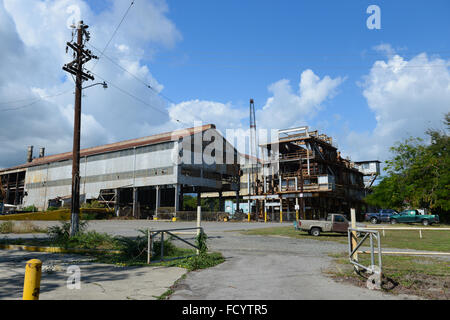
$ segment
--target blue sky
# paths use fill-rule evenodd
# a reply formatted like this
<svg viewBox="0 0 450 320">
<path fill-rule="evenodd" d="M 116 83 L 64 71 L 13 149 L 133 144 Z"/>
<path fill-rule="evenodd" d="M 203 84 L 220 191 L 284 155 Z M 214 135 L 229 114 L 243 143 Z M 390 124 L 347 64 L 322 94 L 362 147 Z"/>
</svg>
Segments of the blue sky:
<svg viewBox="0 0 450 320">
<path fill-rule="evenodd" d="M 174 129 L 174 117 L 189 119 L 189 110 L 206 122 L 215 122 L 221 130 L 233 126 L 248 127 L 248 100 L 254 98 L 258 110 L 257 121 L 263 126 L 277 128 L 279 119 L 271 119 L 270 114 L 293 113 L 292 119 L 283 119 L 281 127 L 305 124 L 323 131 L 337 140 L 338 146 L 355 160 L 375 157 L 383 160 L 388 157 L 388 146 L 410 135 L 422 135 L 428 126 L 437 126 L 450 105 L 449 97 L 450 19 L 450 2 L 445 0 L 389 1 L 372 0 L 318 1 L 269 0 L 223 1 L 137 0 L 105 53 L 126 68 L 138 72 L 140 77 L 160 85 L 164 94 L 178 105 L 161 104 L 134 79 L 127 78 L 102 58 L 96 70 L 129 91 L 171 115 L 165 116 L 142 109 L 138 102 L 110 88 L 107 94 L 95 90 L 87 93 L 84 112 L 91 122 L 85 127 L 84 147 Z M 56 30 L 67 15 L 67 9 L 71 4 L 80 7 L 82 17 L 91 27 L 93 45 L 103 48 L 131 1 L 69 0 L 48 0 L 41 17 Z M 17 38 L 27 48 L 43 52 L 47 48 L 30 43 L 29 34 L 34 32 L 24 13 L 24 8 L 43 5 L 39 0 L 21 1 L 2 0 L 0 6 L 11 19 L 11 28 L 17 30 Z M 74 85 L 60 70 L 59 55 L 53 65 L 63 83 L 30 81 L 28 88 L 36 87 L 48 94 Z M 366 8 L 373 3 L 381 8 L 381 30 L 368 30 Z M 73 98 L 69 96 L 48 101 L 58 105 L 64 119 Z M 56 147 L 49 147 L 53 152 L 65 151 L 70 145 L 70 130 Z M 301 76 L 305 85 L 311 78 L 315 84 L 307 94 L 298 93 Z M 110 124 L 124 116 L 130 125 L 120 131 Z M 48 42 L 48 47 L 56 42 L 63 46 L 69 35 L 66 31 Z M 305 103 L 306 98 L 318 91 L 323 80 L 324 94 Z M 377 61 L 392 66 L 376 68 Z M 36 132 L 27 136 L 27 143 L 36 137 Z M 403 65 L 400 71 L 392 71 L 397 64 Z M 219 124 L 225 116 L 228 125 Z M 43 38 L 43 33 L 38 32 L 34 36 Z M 374 48 L 381 45 L 389 51 Z M 15 100 L 9 95 L 2 100 Z M 45 144 L 45 138 L 35 144 Z M 122 113 L 125 106 L 130 112 Z M 61 22 L 55 18 L 62 14 Z M 427 101 L 433 104 L 429 110 Z M 12 162 L 4 160 L 0 165 Z M 127 50 L 118 50 L 121 45 Z"/>
<path fill-rule="evenodd" d="M 257 107 L 262 107 L 268 97 L 267 86 L 283 77 L 297 83 L 302 70 L 313 69 L 318 75 L 343 76 L 347 78 L 334 100 L 328 103 L 327 109 L 333 111 L 324 117 L 332 122 L 334 113 L 340 114 L 343 119 L 351 120 L 352 127 L 358 130 L 375 128 L 375 120 L 366 103 L 357 84 L 376 60 L 383 58 L 384 54 L 372 49 L 376 45 L 388 43 L 402 55 L 408 57 L 424 52 L 435 53 L 443 57 L 450 56 L 450 38 L 444 35 L 450 30 L 448 15 L 450 11 L 450 1 L 324 1 L 271 1 L 265 0 L 229 1 L 198 1 L 168 1 L 170 10 L 168 17 L 173 20 L 184 37 L 175 47 L 157 53 L 155 58 L 147 62 L 152 74 L 165 84 L 165 94 L 177 102 L 196 98 L 226 102 L 231 101 L 241 108 L 248 108 L 248 98 L 255 98 Z M 367 15 L 366 10 L 371 3 L 379 5 L 382 12 L 382 30 L 369 30 L 366 26 Z M 105 1 L 92 1 L 94 10 L 105 10 Z"/>
</svg>

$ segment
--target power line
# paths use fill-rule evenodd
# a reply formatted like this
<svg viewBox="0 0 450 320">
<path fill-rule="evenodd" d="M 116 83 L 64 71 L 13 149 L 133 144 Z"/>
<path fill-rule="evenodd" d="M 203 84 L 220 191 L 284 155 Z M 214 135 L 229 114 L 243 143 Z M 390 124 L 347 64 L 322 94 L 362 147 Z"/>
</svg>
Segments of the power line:
<svg viewBox="0 0 450 320">
<path fill-rule="evenodd" d="M 170 115 L 167 111 L 163 111 L 155 106 L 140 98 L 126 90 L 115 84 L 101 76 L 93 72 L 91 73 L 95 75 L 95 76 L 107 82 L 107 83 L 123 93 L 129 96 L 143 104 L 146 105 L 156 111 L 160 113 L 170 117 Z M 190 125 L 190 124 L 181 120 L 177 119 L 172 119 L 176 121 L 179 123 L 186 124 Z"/>
<path fill-rule="evenodd" d="M 174 104 L 178 104 L 174 100 L 168 97 L 162 93 L 146 82 L 146 81 L 132 73 L 130 71 L 123 67 L 113 59 L 108 56 L 104 54 L 103 53 L 103 57 L 104 57 L 119 68 L 130 75 L 138 81 L 140 82 L 146 87 L 150 89 L 158 95 L 164 98 L 168 101 Z M 94 46 L 90 44 L 88 45 L 92 47 L 92 48 L 98 51 L 100 50 Z"/>
<path fill-rule="evenodd" d="M 71 89 L 66 91 L 58 93 L 59 94 L 50 95 L 38 98 L 31 102 L 21 106 L 16 107 L 6 108 L 0 109 L 0 112 L 4 112 L 9 111 L 23 109 L 31 106 L 45 99 L 60 96 L 69 92 L 73 91 L 73 89 Z M 17 100 L 14 102 L 15 101 L 9 102 L 1 102 L 0 104 L 11 104 L 22 101 L 32 100 L 32 98 L 30 98 L 28 99 Z"/>
<path fill-rule="evenodd" d="M 292 65 L 265 65 L 259 64 L 251 65 L 247 64 L 243 65 L 231 64 L 225 64 L 203 63 L 182 63 L 177 66 L 182 67 L 212 67 L 230 69 L 270 69 L 289 68 L 293 68 Z M 374 67 L 379 67 L 372 64 L 367 66 L 355 66 L 357 65 L 349 66 L 344 65 L 340 66 L 336 65 L 332 65 L 304 66 L 304 68 L 317 69 L 344 70 L 362 70 L 371 69 Z M 428 69 L 443 67 L 448 67 L 448 64 L 419 65 L 414 65 L 396 66 L 387 64 L 386 66 L 387 68 L 414 69 L 418 70 L 423 69 L 425 70 Z M 294 67 L 299 69 L 299 66 Z"/>
<path fill-rule="evenodd" d="M 269 57 L 273 58 L 280 57 L 290 57 L 294 58 L 299 57 L 317 57 L 321 58 L 334 57 L 369 57 L 373 56 L 375 57 L 382 56 L 384 57 L 392 54 L 387 54 L 384 52 L 372 52 L 350 53 L 321 53 L 317 52 L 287 53 L 261 53 L 257 52 L 251 53 L 227 51 L 190 51 L 192 52 L 168 53 L 158 53 L 158 56 L 162 56 L 171 57 L 179 55 L 194 55 L 216 57 L 230 56 L 235 57 L 248 57 L 252 58 L 257 57 Z M 424 53 L 431 55 L 443 54 L 448 55 L 450 51 L 423 51 L 407 52 L 396 52 L 391 55 L 399 55 L 403 57 L 408 56 L 415 56 Z M 152 55 L 131 54 L 129 55 L 144 58 L 152 58 Z"/>
<path fill-rule="evenodd" d="M 104 54 L 111 42 L 114 37 L 125 19 L 129 12 L 131 8 L 134 4 L 134 1 L 131 1 L 130 5 L 123 16 L 120 22 L 116 28 L 113 33 L 103 50 L 102 50 L 99 58 L 101 58 Z M 98 62 L 97 60 L 96 62 L 92 69 L 93 70 L 96 66 Z"/>
<path fill-rule="evenodd" d="M 120 65 L 120 64 L 116 62 L 111 58 L 104 54 L 103 57 L 106 58 L 112 63 L 122 70 L 130 75 L 145 86 L 145 87 L 150 89 L 158 95 L 164 98 L 171 103 L 175 105 L 179 105 L 177 102 L 158 91 L 149 84 L 146 81 L 139 77 Z M 109 81 L 97 75 L 100 78 L 107 82 L 112 84 L 115 88 L 130 96 L 131 96 L 139 101 L 148 105 L 153 108 L 159 112 L 163 112 L 159 109 L 155 109 L 155 107 L 151 105 L 139 98 L 131 94 L 125 90 L 113 84 Z M 204 121 L 199 118 L 191 113 L 190 112 L 191 116 L 192 116 L 198 120 L 202 121 Z M 94 46 L 90 44 L 87 44 L 90 46 L 94 49 L 98 51 L 100 50 Z M 173 119 L 180 123 L 188 124 L 177 119 Z"/>
</svg>

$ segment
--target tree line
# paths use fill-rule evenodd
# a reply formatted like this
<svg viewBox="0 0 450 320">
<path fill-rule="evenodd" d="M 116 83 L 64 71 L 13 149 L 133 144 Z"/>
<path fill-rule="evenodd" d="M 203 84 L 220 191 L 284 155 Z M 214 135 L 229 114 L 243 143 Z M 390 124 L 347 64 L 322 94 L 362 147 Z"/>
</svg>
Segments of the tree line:
<svg viewBox="0 0 450 320">
<path fill-rule="evenodd" d="M 390 149 L 394 156 L 385 162 L 385 174 L 379 184 L 373 187 L 373 192 L 366 197 L 367 204 L 381 208 L 391 208 L 399 210 L 410 208 L 416 209 L 420 208 L 427 209 L 434 214 L 439 214 L 441 221 L 450 222 L 450 201 L 449 197 L 450 183 L 450 138 L 448 134 L 450 127 L 450 112 L 445 115 L 443 123 L 446 129 L 427 129 L 426 134 L 430 141 L 415 137 L 411 137 L 395 144 Z"/>
</svg>

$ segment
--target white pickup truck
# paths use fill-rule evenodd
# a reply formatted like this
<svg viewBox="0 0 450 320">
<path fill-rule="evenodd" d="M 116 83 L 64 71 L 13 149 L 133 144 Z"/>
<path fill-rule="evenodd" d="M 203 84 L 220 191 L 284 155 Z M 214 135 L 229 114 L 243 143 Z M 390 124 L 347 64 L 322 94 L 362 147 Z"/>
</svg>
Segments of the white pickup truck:
<svg viewBox="0 0 450 320">
<path fill-rule="evenodd" d="M 310 234 L 314 236 L 319 236 L 323 232 L 328 232 L 347 233 L 350 223 L 344 215 L 332 213 L 328 215 L 326 220 L 299 220 L 298 225 L 296 225 L 296 229 L 306 231 Z"/>
</svg>

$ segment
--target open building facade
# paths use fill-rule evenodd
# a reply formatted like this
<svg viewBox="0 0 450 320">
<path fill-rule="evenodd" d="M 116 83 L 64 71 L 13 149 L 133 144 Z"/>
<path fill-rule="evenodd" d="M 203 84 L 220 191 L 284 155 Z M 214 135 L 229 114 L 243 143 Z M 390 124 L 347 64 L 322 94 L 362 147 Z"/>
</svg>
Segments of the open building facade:
<svg viewBox="0 0 450 320">
<path fill-rule="evenodd" d="M 175 216 L 182 208 L 183 195 L 187 193 L 200 195 L 205 192 L 236 192 L 239 178 L 239 154 L 220 134 L 213 125 L 205 125 L 107 145 L 85 149 L 80 151 L 80 186 L 81 202 L 96 200 L 111 208 L 115 208 L 117 215 L 124 215 L 125 211 L 137 218 L 143 218 L 169 213 Z M 28 160 L 25 164 L 12 168 L 0 170 L 1 183 L 6 192 L 5 203 L 25 207 L 33 205 L 40 210 L 71 203 L 72 153 L 67 153 L 45 156 L 42 148 L 38 158 L 33 159 L 31 147 L 28 151 Z M 215 150 L 209 162 L 207 158 L 208 154 L 206 148 L 214 143 Z M 217 157 L 214 153 L 224 158 L 217 162 Z M 226 163 L 225 158 L 232 159 Z"/>
<path fill-rule="evenodd" d="M 216 129 L 214 125 L 205 125 L 81 150 L 80 167 L 80 193 L 82 202 L 98 201 L 111 209 L 115 208 L 116 214 L 144 218 L 168 215 L 177 216 L 183 209 L 183 194 L 197 195 L 197 204 L 201 197 L 219 198 L 219 211 L 227 211 L 232 214 L 239 209 L 246 213 L 250 212 L 252 220 L 287 221 L 297 218 L 316 219 L 325 217 L 329 213 L 348 213 L 351 207 L 361 211 L 367 191 L 379 173 L 379 161 L 368 161 L 354 162 L 341 157 L 331 138 L 305 127 L 280 130 L 276 141 L 260 145 L 260 155 L 256 157 L 240 154 Z M 0 170 L 1 183 L 6 194 L 4 202 L 21 208 L 33 205 L 41 210 L 71 204 L 72 153 L 45 156 L 42 148 L 37 159 L 32 157 L 32 149 L 28 149 L 27 163 L 16 167 Z"/>
<path fill-rule="evenodd" d="M 247 168 L 248 175 L 254 175 L 253 179 L 247 176 L 247 195 L 243 197 L 249 202 L 252 214 L 258 219 L 270 220 L 317 219 L 325 218 L 328 213 L 349 213 L 351 208 L 355 208 L 357 212 L 361 212 L 368 185 L 372 185 L 373 181 L 379 173 L 379 161 L 364 161 L 356 163 L 342 157 L 337 149 L 333 144 L 332 138 L 314 131 L 309 131 L 308 126 L 278 131 L 278 140 L 260 146 L 261 150 L 260 161 L 253 163 L 254 169 Z M 365 182 L 365 177 L 369 177 L 370 183 Z"/>
</svg>

